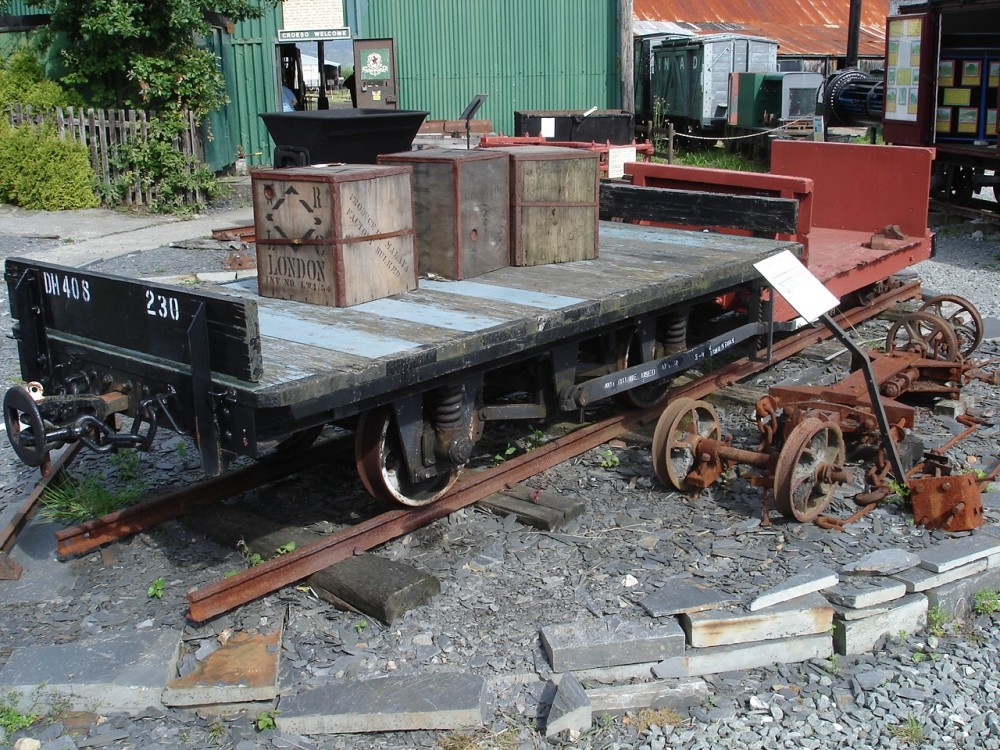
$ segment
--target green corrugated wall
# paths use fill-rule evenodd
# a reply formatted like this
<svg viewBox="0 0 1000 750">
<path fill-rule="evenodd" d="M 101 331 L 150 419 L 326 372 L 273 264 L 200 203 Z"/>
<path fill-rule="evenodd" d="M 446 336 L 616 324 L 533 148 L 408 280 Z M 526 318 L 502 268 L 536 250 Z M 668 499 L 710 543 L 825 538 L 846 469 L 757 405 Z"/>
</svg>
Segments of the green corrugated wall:
<svg viewBox="0 0 1000 750">
<path fill-rule="evenodd" d="M 473 95 L 483 93 L 490 96 L 476 117 L 491 119 L 496 130 L 513 136 L 513 112 L 519 110 L 614 109 L 619 107 L 617 2 L 611 0 L 379 0 L 348 0 L 348 19 L 356 25 L 355 36 L 362 38 L 390 37 L 395 39 L 400 108 L 428 110 L 430 119 L 457 119 Z"/>
</svg>

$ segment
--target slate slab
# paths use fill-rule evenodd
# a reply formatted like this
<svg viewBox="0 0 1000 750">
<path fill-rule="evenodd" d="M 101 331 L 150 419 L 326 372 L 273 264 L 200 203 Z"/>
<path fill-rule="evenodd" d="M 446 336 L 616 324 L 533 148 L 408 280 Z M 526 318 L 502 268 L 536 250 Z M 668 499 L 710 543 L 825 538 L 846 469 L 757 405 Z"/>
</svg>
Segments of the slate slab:
<svg viewBox="0 0 1000 750">
<path fill-rule="evenodd" d="M 925 591 L 930 607 L 940 607 L 954 619 L 966 619 L 972 613 L 972 600 L 976 592 L 983 589 L 1000 591 L 1000 568 L 988 568 L 983 572 Z"/>
<path fill-rule="evenodd" d="M 815 592 L 837 585 L 839 578 L 835 572 L 823 567 L 816 567 L 793 576 L 782 583 L 767 590 L 751 602 L 749 606 L 749 611 L 756 611 Z"/>
<path fill-rule="evenodd" d="M 667 680 L 594 688 L 587 691 L 594 718 L 611 715 L 615 716 L 648 708 L 670 708 L 680 711 L 707 702 L 709 695 L 708 685 L 702 678 Z"/>
<path fill-rule="evenodd" d="M 866 578 L 862 577 L 853 577 L 838 585 L 827 590 L 823 593 L 830 601 L 841 606 L 856 609 L 871 607 L 901 598 L 907 593 L 908 589 L 906 585 L 902 580 L 888 579 L 881 577 Z M 898 575 L 903 575 L 916 569 L 912 568 Z"/>
<path fill-rule="evenodd" d="M 52 522 L 43 522 L 36 516 L 20 533 L 9 555 L 10 559 L 24 568 L 19 579 L 0 581 L 0 602 L 15 603 L 28 603 L 58 601 L 72 592 L 78 578 L 75 562 L 61 562 L 56 558 L 57 545 L 54 534 L 63 525 Z"/>
<path fill-rule="evenodd" d="M 968 564 L 952 568 L 946 571 L 938 573 L 933 572 L 923 567 L 918 567 L 897 573 L 892 577 L 905 585 L 907 592 L 911 593 L 924 591 L 944 585 L 981 572 L 988 568 L 988 558 L 981 558 Z"/>
<path fill-rule="evenodd" d="M 556 690 L 546 722 L 545 737 L 554 737 L 564 731 L 581 732 L 589 730 L 592 724 L 592 711 L 591 704 L 586 692 L 580 684 L 570 673 L 562 677 Z"/>
<path fill-rule="evenodd" d="M 821 594 L 813 593 L 753 613 L 745 611 L 711 611 L 681 614 L 680 623 L 687 636 L 687 644 L 692 647 L 711 647 L 827 632 L 832 625 L 833 609 Z"/>
<path fill-rule="evenodd" d="M 683 630 L 676 620 L 670 619 L 660 623 L 610 620 L 597 622 L 556 624 L 543 627 L 541 632 L 542 642 L 554 671 L 559 672 L 616 666 L 655 661 L 683 653 L 685 642 Z"/>
<path fill-rule="evenodd" d="M 1000 540 L 990 533 L 948 540 L 922 551 L 920 558 L 920 566 L 930 571 L 940 573 L 972 562 L 981 558 L 987 558 L 992 555 L 1000 553 Z"/>
<path fill-rule="evenodd" d="M 168 680 L 176 660 L 181 632 L 171 629 L 160 630 L 128 631 L 94 639 L 64 644 L 30 646 L 15 648 L 0 673 L 0 694 L 17 693 L 24 710 L 38 710 L 32 704 L 44 706 L 64 705 L 71 709 L 105 712 L 133 711 L 160 705 L 162 691 Z"/>
<path fill-rule="evenodd" d="M 886 635 L 894 636 L 900 633 L 912 634 L 921 631 L 926 625 L 928 605 L 928 598 L 922 593 L 907 595 L 896 604 L 873 616 L 852 620 L 834 620 L 834 646 L 838 654 L 847 655 L 871 652 L 880 638 Z"/>
<path fill-rule="evenodd" d="M 843 567 L 842 572 L 846 574 L 891 575 L 902 571 L 920 564 L 920 558 L 915 554 L 906 550 L 895 549 L 877 550 L 867 554 Z"/>
<path fill-rule="evenodd" d="M 329 734 L 419 730 L 424 729 L 454 729 L 481 725 L 484 717 L 484 679 L 476 675 L 444 672 L 405 676 L 395 676 L 365 680 L 342 680 L 280 698 L 276 719 L 277 726 L 283 732 L 302 734 Z"/>
<path fill-rule="evenodd" d="M 664 660 L 653 668 L 653 673 L 660 678 L 687 677 L 762 667 L 780 663 L 793 663 L 815 658 L 828 658 L 833 652 L 832 641 L 829 634 L 822 634 L 764 641 L 753 643 L 688 650 L 685 655 Z"/>
<path fill-rule="evenodd" d="M 663 617 L 688 612 L 694 612 L 720 608 L 738 602 L 738 597 L 698 583 L 688 577 L 679 577 L 667 581 L 663 586 L 640 601 L 640 605 L 653 617 Z"/>
</svg>

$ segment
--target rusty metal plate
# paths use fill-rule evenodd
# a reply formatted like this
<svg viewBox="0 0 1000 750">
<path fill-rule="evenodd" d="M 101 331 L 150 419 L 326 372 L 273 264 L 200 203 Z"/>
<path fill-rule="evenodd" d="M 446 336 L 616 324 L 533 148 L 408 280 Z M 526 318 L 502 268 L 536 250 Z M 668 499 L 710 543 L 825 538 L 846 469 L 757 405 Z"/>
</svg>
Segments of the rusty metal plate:
<svg viewBox="0 0 1000 750">
<path fill-rule="evenodd" d="M 930 529 L 939 529 L 947 531 L 962 531 L 975 529 L 983 525 L 984 521 L 980 490 L 975 473 L 962 474 L 936 477 L 924 477 L 908 480 L 915 523 Z"/>
</svg>

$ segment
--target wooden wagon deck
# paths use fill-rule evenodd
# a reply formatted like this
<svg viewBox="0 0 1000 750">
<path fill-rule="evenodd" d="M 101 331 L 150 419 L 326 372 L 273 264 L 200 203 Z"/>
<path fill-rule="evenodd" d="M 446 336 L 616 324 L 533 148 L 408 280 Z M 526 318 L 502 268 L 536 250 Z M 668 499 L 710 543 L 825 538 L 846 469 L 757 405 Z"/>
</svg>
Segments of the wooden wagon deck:
<svg viewBox="0 0 1000 750">
<path fill-rule="evenodd" d="M 221 287 L 226 292 L 257 301 L 264 375 L 258 383 L 239 382 L 240 401 L 255 408 L 281 407 L 320 398 L 328 408 L 383 395 L 448 374 L 492 365 L 514 355 L 523 355 L 563 340 L 585 337 L 627 318 L 689 302 L 758 278 L 753 263 L 783 250 L 800 251 L 797 243 L 601 222 L 598 259 L 524 268 L 508 267 L 464 281 L 421 280 L 417 290 L 347 308 L 330 308 L 258 296 L 253 278 Z"/>
</svg>

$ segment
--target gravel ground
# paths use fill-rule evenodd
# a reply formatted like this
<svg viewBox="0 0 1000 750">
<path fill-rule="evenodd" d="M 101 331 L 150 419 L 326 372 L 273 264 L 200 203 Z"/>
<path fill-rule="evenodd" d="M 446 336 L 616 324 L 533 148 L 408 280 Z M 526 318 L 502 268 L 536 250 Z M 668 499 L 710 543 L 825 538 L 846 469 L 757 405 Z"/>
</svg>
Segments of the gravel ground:
<svg viewBox="0 0 1000 750">
<path fill-rule="evenodd" d="M 20 644 L 73 642 L 126 628 L 177 627 L 194 643 L 211 640 L 225 627 L 260 631 L 284 620 L 282 691 L 294 691 L 340 678 L 464 670 L 486 677 L 490 697 L 488 724 L 469 747 L 521 749 L 547 746 L 539 727 L 551 698 L 550 671 L 537 634 L 544 625 L 606 618 L 639 619 L 646 617 L 638 602 L 676 575 L 688 572 L 744 601 L 817 561 L 834 569 L 873 549 L 901 547 L 918 550 L 945 537 L 913 526 L 894 505 L 880 507 L 841 534 L 806 525 L 779 523 L 759 529 L 760 493 L 739 478 L 710 489 L 694 502 L 660 487 L 651 476 L 647 440 L 636 434 L 569 461 L 531 480 L 532 487 L 583 499 L 588 507 L 578 527 L 563 534 L 543 534 L 469 508 L 387 545 L 380 553 L 438 575 L 443 593 L 387 628 L 344 612 L 291 587 L 199 627 L 184 621 L 185 593 L 245 564 L 238 551 L 213 544 L 180 523 L 169 523 L 113 545 L 110 559 L 94 553 L 69 562 L 77 581 L 45 602 L 6 603 L 0 611 L 0 663 Z M 1000 748 L 997 667 L 1000 638 L 996 618 L 982 617 L 968 623 L 948 623 L 942 635 L 900 634 L 871 654 L 709 676 L 710 704 L 692 710 L 676 725 L 646 715 L 602 723 L 569 744 L 580 748 L 859 748 L 907 746 L 903 729 L 908 723 L 920 728 L 923 746 L 941 748 Z M 288 737 L 272 730 L 256 733 L 249 715 L 214 716 L 173 710 L 126 716 L 62 718 L 21 733 L 42 739 L 45 747 L 190 748 L 359 748 L 458 747 L 456 733 L 420 732 L 346 736 Z M 253 512 L 316 528 L 364 516 L 374 510 L 348 466 L 331 464 L 233 500 Z M 964 224 L 941 229 L 937 257 L 917 267 L 926 287 L 967 297 L 986 315 L 1000 316 L 1000 241 L 995 233 Z M 216 262 L 186 250 L 163 250 L 94 265 L 99 270 L 169 275 Z M 142 462 L 144 476 L 154 485 L 185 483 L 198 477 L 179 438 L 168 438 Z M 5 444 L 0 450 L 0 508 L 12 508 L 32 477 Z M 956 462 L 981 468 L 997 455 L 997 429 L 985 429 L 950 454 Z M 794 359 L 755 377 L 750 384 L 763 388 L 815 364 Z M 747 443 L 754 438 L 747 414 L 733 407 L 722 411 L 726 429 Z M 983 414 L 992 415 L 1000 404 L 997 388 L 975 383 L 966 388 Z M 930 446 L 950 437 L 950 424 L 921 412 L 921 431 Z M 0 257 L 45 247 L 51 241 L 4 237 L 0 228 Z M 10 339 L 1 339 L 0 364 L 9 384 L 17 378 L 16 352 Z M 736 559 L 711 554 L 717 542 L 734 542 L 752 554 Z M 167 582 L 162 601 L 146 598 L 146 586 L 161 575 Z M 105 471 L 107 462 L 81 457 L 76 472 Z M 871 325 L 858 332 L 862 338 L 878 338 L 884 326 Z M 998 356 L 997 342 L 986 342 L 979 355 Z M 846 515 L 852 504 L 839 498 L 832 510 Z M 489 463 L 492 453 L 485 446 L 475 461 Z M 337 486 L 336 506 L 323 502 Z M 609 449 L 618 465 L 604 467 Z M 987 522 L 1000 524 L 1000 516 L 990 511 Z"/>
</svg>

